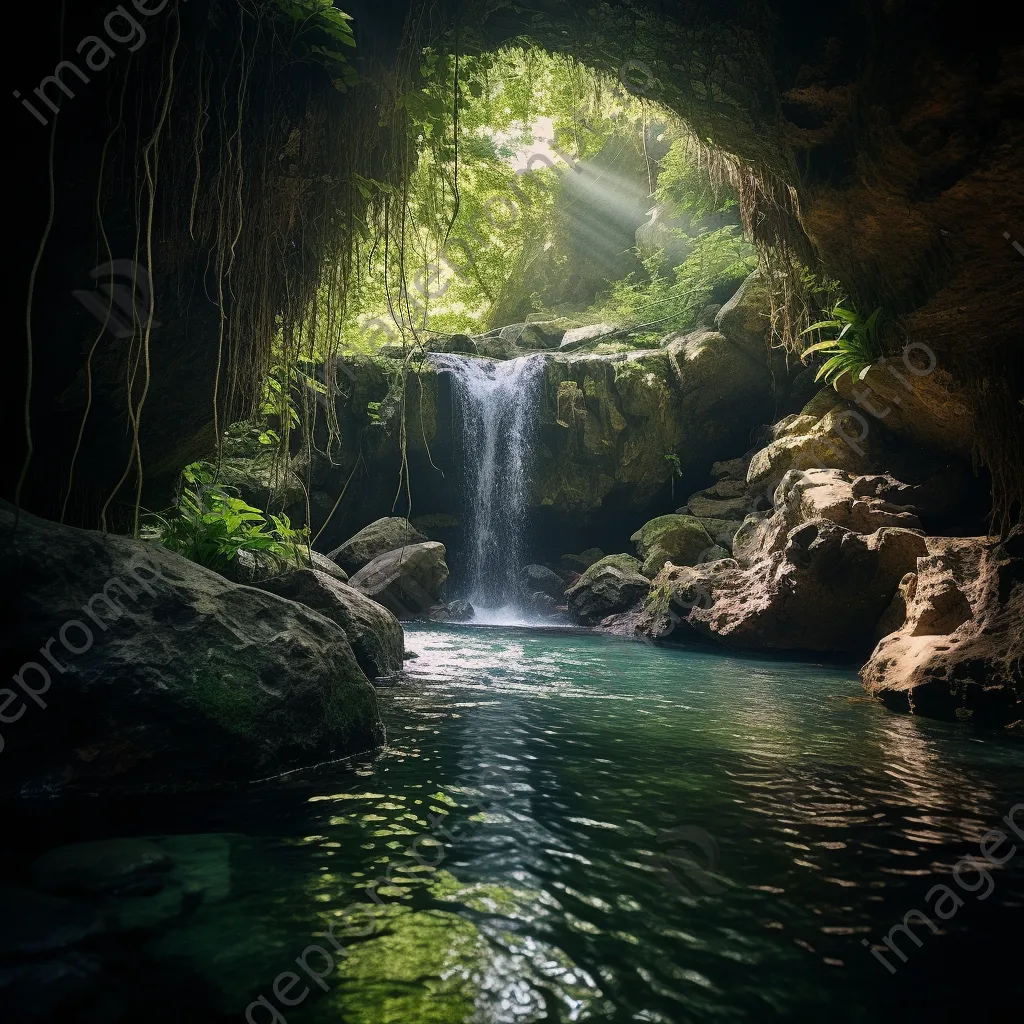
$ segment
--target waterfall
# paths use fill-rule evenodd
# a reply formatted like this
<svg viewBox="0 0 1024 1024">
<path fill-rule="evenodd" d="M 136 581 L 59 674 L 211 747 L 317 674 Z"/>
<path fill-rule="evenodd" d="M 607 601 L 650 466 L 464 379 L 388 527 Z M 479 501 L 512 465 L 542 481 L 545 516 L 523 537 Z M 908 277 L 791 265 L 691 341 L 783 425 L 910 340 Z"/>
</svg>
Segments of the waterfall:
<svg viewBox="0 0 1024 1024">
<path fill-rule="evenodd" d="M 523 563 L 523 533 L 528 513 L 530 452 L 538 390 L 543 378 L 543 356 L 528 356 L 501 362 L 449 354 L 432 354 L 437 369 L 451 376 L 454 413 L 453 431 L 459 456 L 463 484 L 468 563 L 469 599 L 474 606 L 477 621 L 497 623 L 520 621 L 527 617 L 520 607 L 519 571 Z"/>
</svg>

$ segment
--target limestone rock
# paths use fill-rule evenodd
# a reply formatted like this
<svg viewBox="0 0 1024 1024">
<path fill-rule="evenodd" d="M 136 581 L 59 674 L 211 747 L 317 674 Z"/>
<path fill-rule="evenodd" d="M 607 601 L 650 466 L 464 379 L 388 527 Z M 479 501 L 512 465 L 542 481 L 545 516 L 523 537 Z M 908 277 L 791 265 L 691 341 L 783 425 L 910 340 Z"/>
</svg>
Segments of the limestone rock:
<svg viewBox="0 0 1024 1024">
<path fill-rule="evenodd" d="M 0 727 L 4 747 L 0 763 L 0 783 L 14 781 L 22 788 L 113 785 L 140 790 L 155 784 L 167 789 L 252 778 L 371 748 L 384 736 L 373 689 L 357 663 L 344 631 L 321 614 L 263 591 L 240 586 L 153 543 L 62 526 L 22 513 L 15 534 L 11 506 L 0 505 L 0 573 L 7 582 L 0 600 L 5 629 L 0 650 L 5 679 L 20 676 L 26 686 L 0 695 L 6 717 L 26 708 L 17 721 Z M 48 637 L 60 671 L 38 653 Z"/>
<path fill-rule="evenodd" d="M 856 478 L 844 471 L 832 469 L 810 469 L 805 471 L 788 471 L 779 484 L 773 496 L 774 508 L 772 512 L 749 515 L 734 538 L 733 555 L 744 565 L 749 565 L 761 557 L 784 547 L 790 531 L 801 524 L 821 518 L 859 534 L 870 534 L 883 527 L 893 527 L 909 530 L 920 530 L 920 519 L 907 508 L 879 498 L 867 496 L 868 492 L 860 483 L 866 478 Z"/>
<path fill-rule="evenodd" d="M 713 462 L 710 473 L 721 481 L 725 480 L 734 481 L 742 481 L 745 486 L 749 464 L 754 452 L 747 455 L 737 458 Z"/>
<path fill-rule="evenodd" d="M 322 614 L 344 629 L 360 666 L 370 679 L 388 675 L 401 669 L 404 646 L 404 632 L 401 625 L 392 613 L 357 589 L 315 569 L 304 569 L 260 583 L 261 588 L 306 606 Z"/>
<path fill-rule="evenodd" d="M 907 587 L 905 623 L 881 639 L 860 674 L 867 690 L 890 708 L 920 715 L 992 726 L 1021 726 L 1024 715 L 1024 558 L 1014 557 L 1005 545 L 994 546 L 985 538 L 931 538 L 931 556 L 919 561 L 915 587 Z"/>
<path fill-rule="evenodd" d="M 723 546 L 716 544 L 702 551 L 698 557 L 696 564 L 701 564 L 726 559 L 731 559 L 731 552 Z"/>
<path fill-rule="evenodd" d="M 568 613 L 572 621 L 585 625 L 594 625 L 610 614 L 623 611 L 639 602 L 649 590 L 649 580 L 641 574 L 639 561 L 628 554 L 608 555 L 592 565 L 566 593 Z"/>
<path fill-rule="evenodd" d="M 781 551 L 769 551 L 744 569 L 734 560 L 716 561 L 690 568 L 669 566 L 656 576 L 651 587 L 656 598 L 641 625 L 641 631 L 653 636 L 665 636 L 677 631 L 752 649 L 782 649 L 853 653 L 870 645 L 876 623 L 889 605 L 900 581 L 928 551 L 920 534 L 896 528 L 883 528 L 865 537 L 821 518 L 792 528 Z"/>
<path fill-rule="evenodd" d="M 445 559 L 446 552 L 443 544 L 428 541 L 381 553 L 350 578 L 350 585 L 386 607 L 400 619 L 414 618 L 423 615 L 440 602 L 440 589 L 450 574 Z"/>
<path fill-rule="evenodd" d="M 329 553 L 328 557 L 349 574 L 355 574 L 379 555 L 410 545 L 424 542 L 428 539 L 405 519 L 400 517 L 386 517 L 368 525 L 340 546 Z"/>
<path fill-rule="evenodd" d="M 913 598 L 916 591 L 917 579 L 917 572 L 906 573 L 901 581 L 892 601 L 876 625 L 875 636 L 879 639 L 901 628 L 906 621 L 909 605 Z"/>
<path fill-rule="evenodd" d="M 621 330 L 617 325 L 605 323 L 570 329 L 564 333 L 559 347 L 564 350 L 570 350 L 587 343 L 594 343 Z"/>
<path fill-rule="evenodd" d="M 747 483 L 753 485 L 761 485 L 774 488 L 788 471 L 815 468 L 833 468 L 858 473 L 866 473 L 872 466 L 870 453 L 882 428 L 865 431 L 861 412 L 835 395 L 827 396 L 829 408 L 818 416 L 820 396 L 811 402 L 793 426 L 799 424 L 800 432 L 785 432 L 752 457 L 748 468 Z M 813 418 L 813 426 L 805 426 Z"/>
<path fill-rule="evenodd" d="M 688 500 L 687 505 L 694 516 L 706 519 L 710 518 L 724 520 L 742 519 L 750 510 L 750 504 L 745 495 L 729 498 L 719 498 L 706 491 L 692 495 Z"/>
</svg>

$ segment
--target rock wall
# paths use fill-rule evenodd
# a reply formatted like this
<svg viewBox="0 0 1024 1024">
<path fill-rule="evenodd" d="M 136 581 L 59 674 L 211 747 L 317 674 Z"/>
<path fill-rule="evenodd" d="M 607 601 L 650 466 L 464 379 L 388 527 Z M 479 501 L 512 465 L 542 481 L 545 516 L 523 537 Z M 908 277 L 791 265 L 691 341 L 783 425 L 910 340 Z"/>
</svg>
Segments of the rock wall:
<svg viewBox="0 0 1024 1024">
<path fill-rule="evenodd" d="M 719 312 L 714 325 L 664 337 L 657 348 L 633 350 L 620 341 L 612 352 L 595 352 L 601 340 L 570 351 L 531 353 L 508 341 L 509 355 L 544 360 L 544 380 L 536 412 L 538 426 L 531 473 L 533 524 L 528 533 L 550 546 L 534 554 L 557 558 L 563 551 L 614 544 L 622 523 L 673 510 L 677 497 L 707 482 L 712 463 L 748 446 L 761 425 L 800 400 L 808 375 L 766 347 L 765 292 L 756 273 Z M 330 438 L 324 409 L 311 399 L 317 418 L 310 431 L 312 453 L 310 504 L 314 533 L 332 516 L 317 545 L 325 552 L 373 520 L 407 511 L 408 494 L 399 490 L 403 434 L 409 468 L 414 517 L 461 514 L 459 453 L 453 440 L 450 386 L 446 375 L 437 373 L 428 359 L 413 364 L 403 393 L 395 391 L 401 364 L 388 356 L 341 361 L 332 369 L 340 397 L 334 412 L 344 443 L 328 458 Z M 458 539 L 438 536 L 453 550 L 453 565 L 458 563 Z M 304 501 L 290 509 L 303 522 Z"/>
</svg>

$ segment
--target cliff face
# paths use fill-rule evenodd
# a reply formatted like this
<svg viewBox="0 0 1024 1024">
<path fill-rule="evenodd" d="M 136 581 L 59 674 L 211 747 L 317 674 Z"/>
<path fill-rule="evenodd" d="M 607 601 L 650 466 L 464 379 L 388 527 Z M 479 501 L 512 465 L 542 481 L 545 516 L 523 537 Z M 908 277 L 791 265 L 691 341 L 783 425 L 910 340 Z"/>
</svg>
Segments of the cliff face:
<svg viewBox="0 0 1024 1024">
<path fill-rule="evenodd" d="M 605 354 L 581 351 L 528 354 L 543 363 L 543 378 L 530 419 L 536 428 L 528 467 L 535 534 L 574 549 L 603 541 L 627 522 L 672 510 L 677 498 L 708 482 L 711 463 L 748 448 L 757 429 L 793 404 L 800 409 L 810 374 L 786 365 L 780 354 L 768 358 L 763 288 L 756 273 L 708 326 L 664 337 L 657 348 Z M 406 512 L 407 494 L 398 492 L 403 434 L 410 475 L 414 515 L 457 514 L 461 511 L 459 452 L 453 434 L 451 382 L 426 359 L 409 374 L 403 394 L 395 390 L 401 364 L 386 357 L 353 359 L 335 365 L 339 399 L 334 411 L 343 445 L 328 458 L 329 433 L 322 413 L 313 432 L 310 502 L 314 532 L 339 503 L 319 546 L 325 550 L 371 520 L 391 514 L 397 494 L 399 512 Z M 340 503 L 337 499 L 351 473 L 354 478 Z"/>
</svg>

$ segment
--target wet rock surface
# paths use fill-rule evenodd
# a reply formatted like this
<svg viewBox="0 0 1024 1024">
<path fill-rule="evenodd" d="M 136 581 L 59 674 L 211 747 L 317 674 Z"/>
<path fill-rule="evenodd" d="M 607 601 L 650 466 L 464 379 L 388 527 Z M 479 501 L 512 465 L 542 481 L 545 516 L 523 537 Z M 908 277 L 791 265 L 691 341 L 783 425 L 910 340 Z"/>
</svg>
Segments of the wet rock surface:
<svg viewBox="0 0 1024 1024">
<path fill-rule="evenodd" d="M 332 551 L 326 556 L 351 576 L 356 573 L 378 556 L 405 546 L 424 542 L 428 539 L 406 519 L 399 517 L 387 517 L 371 523 Z"/>
<path fill-rule="evenodd" d="M 228 580 L 153 543 L 61 526 L 22 513 L 15 534 L 10 507 L 0 506 L 0 568 L 8 584 L 0 601 L 7 625 L 0 648 L 6 679 L 16 679 L 0 696 L 4 718 L 0 784 L 58 792 L 70 786 L 189 787 L 250 778 L 376 746 L 383 734 L 373 689 L 357 662 L 343 628 L 300 604 Z M 59 669 L 41 652 L 47 643 Z"/>
<path fill-rule="evenodd" d="M 445 546 L 437 542 L 423 542 L 380 554 L 350 578 L 350 585 L 386 607 L 400 619 L 418 618 L 441 602 L 441 589 L 450 574 L 445 560 Z"/>
<path fill-rule="evenodd" d="M 588 568 L 577 581 L 565 593 L 570 620 L 583 625 L 595 625 L 610 614 L 624 611 L 638 603 L 648 591 L 650 582 L 640 571 L 640 561 L 627 554 L 607 555 Z"/>
<path fill-rule="evenodd" d="M 404 646 L 404 633 L 400 623 L 392 613 L 356 588 L 315 569 L 304 569 L 268 580 L 260 584 L 261 588 L 306 606 L 324 615 L 344 630 L 359 664 L 370 679 L 400 671 Z"/>
</svg>

